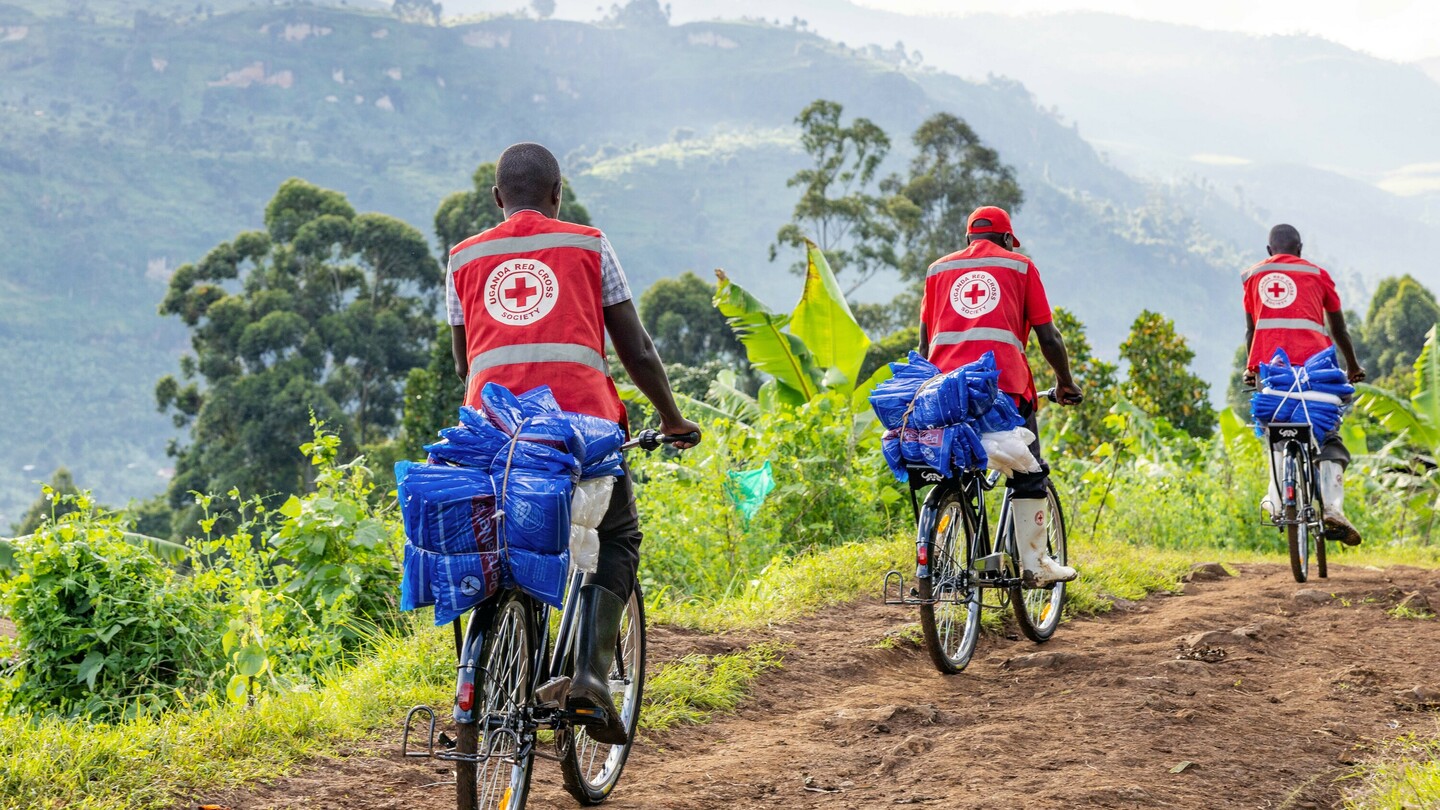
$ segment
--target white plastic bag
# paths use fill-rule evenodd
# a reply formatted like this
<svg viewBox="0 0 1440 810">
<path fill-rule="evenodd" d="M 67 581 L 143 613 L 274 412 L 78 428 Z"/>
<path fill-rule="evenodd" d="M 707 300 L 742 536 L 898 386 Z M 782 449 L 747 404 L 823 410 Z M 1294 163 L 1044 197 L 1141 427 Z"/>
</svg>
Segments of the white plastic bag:
<svg viewBox="0 0 1440 810">
<path fill-rule="evenodd" d="M 1018 473 L 1036 473 L 1041 471 L 1041 466 L 1028 447 L 1037 437 L 1025 427 L 1018 427 L 1007 431 L 985 433 L 981 435 L 981 442 L 988 456 L 990 469 L 995 470 L 1008 478 Z"/>
<path fill-rule="evenodd" d="M 610 476 L 583 480 L 574 487 L 571 508 L 570 545 L 571 561 L 580 571 L 593 574 L 598 564 L 599 540 L 596 529 L 603 520 L 611 499 L 615 478 Z"/>
</svg>

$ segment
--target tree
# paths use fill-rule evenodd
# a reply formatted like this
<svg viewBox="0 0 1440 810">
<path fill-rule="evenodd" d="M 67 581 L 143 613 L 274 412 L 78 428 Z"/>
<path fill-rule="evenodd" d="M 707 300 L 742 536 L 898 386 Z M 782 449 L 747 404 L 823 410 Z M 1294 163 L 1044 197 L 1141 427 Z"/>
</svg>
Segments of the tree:
<svg viewBox="0 0 1440 810">
<path fill-rule="evenodd" d="M 445 198 L 437 209 L 434 221 L 435 231 L 442 250 L 441 259 L 445 261 L 454 245 L 472 236 L 501 223 L 504 218 L 503 212 L 495 205 L 492 190 L 496 183 L 496 163 L 490 162 L 479 165 L 472 177 L 472 189 L 453 193 Z M 578 224 L 591 225 L 590 216 L 584 206 L 575 198 L 567 184 L 562 195 L 559 219 Z"/>
<path fill-rule="evenodd" d="M 694 273 L 688 271 L 677 277 L 661 279 L 653 283 L 639 298 L 639 315 L 651 336 L 661 357 L 668 363 L 689 366 L 700 366 L 712 360 L 722 360 L 731 365 L 744 365 L 745 351 L 722 315 L 714 306 L 715 286 L 707 283 Z"/>
<path fill-rule="evenodd" d="M 68 468 L 60 467 L 55 472 L 39 498 L 31 505 L 19 522 L 13 528 L 15 535 L 20 536 L 32 534 L 46 521 L 57 520 L 62 516 L 78 511 L 79 507 L 72 501 L 64 497 L 81 494 Z"/>
<path fill-rule="evenodd" d="M 556 4 L 555 0 L 531 0 L 530 6 L 536 17 L 543 20 L 548 19 L 554 14 L 556 8 Z"/>
<path fill-rule="evenodd" d="M 394 0 L 391 12 L 405 22 L 414 22 L 429 25 L 437 25 L 441 22 L 443 15 L 442 3 L 433 0 Z"/>
<path fill-rule="evenodd" d="M 1188 366 L 1194 356 L 1184 338 L 1176 333 L 1173 321 L 1158 313 L 1144 309 L 1134 322 L 1129 335 L 1120 347 L 1121 356 L 1129 365 L 1123 395 L 1150 416 L 1166 419 L 1172 426 L 1197 437 L 1205 437 L 1211 434 L 1216 424 L 1215 414 L 1208 400 L 1209 385 L 1189 370 Z"/>
<path fill-rule="evenodd" d="M 1392 388 L 1404 394 L 1413 380 L 1412 366 L 1425 343 L 1427 333 L 1440 318 L 1440 307 L 1434 294 L 1410 275 L 1383 279 L 1377 287 L 1364 323 L 1364 361 L 1371 376 L 1381 388 Z"/>
<path fill-rule="evenodd" d="M 1064 338 L 1073 376 L 1084 393 L 1084 402 L 1077 406 L 1047 411 L 1051 418 L 1063 420 L 1059 433 L 1060 444 L 1077 448 L 1086 453 L 1100 445 L 1110 434 L 1104 420 L 1120 396 L 1117 365 L 1094 357 L 1084 324 L 1067 309 L 1056 307 L 1053 312 L 1054 325 Z M 1048 366 L 1034 366 L 1036 362 L 1043 364 L 1043 355 L 1033 334 L 1026 354 L 1032 363 L 1032 371 L 1038 387 L 1046 387 L 1044 381 L 1051 377 Z"/>
<path fill-rule="evenodd" d="M 401 433 L 407 452 L 416 452 L 425 444 L 435 441 L 439 430 L 458 421 L 457 410 L 463 401 L 465 393 L 464 381 L 456 374 L 451 348 L 451 331 L 448 324 L 438 322 L 435 338 L 431 345 L 425 367 L 411 369 L 406 378 L 404 392 L 405 399 Z"/>
<path fill-rule="evenodd" d="M 1014 215 L 1024 198 L 1012 167 L 1001 162 L 998 152 L 986 146 L 966 122 L 948 113 L 937 113 L 922 123 L 911 137 L 917 152 L 910 165 L 908 178 L 895 174 L 881 183 L 882 190 L 892 195 L 888 207 L 904 250 L 896 264 L 904 279 L 921 287 L 929 265 L 944 254 L 963 248 L 967 215 L 981 205 L 998 205 Z"/>
<path fill-rule="evenodd" d="M 617 3 L 612 5 L 609 13 L 605 19 L 604 23 L 628 28 L 665 27 L 669 25 L 671 10 L 668 2 L 663 6 L 656 0 L 629 0 L 623 5 Z"/>
<path fill-rule="evenodd" d="M 170 447 L 178 466 L 169 493 L 171 506 L 181 508 L 191 491 L 223 493 L 234 487 L 248 494 L 287 494 L 299 491 L 310 477 L 310 465 L 297 448 L 309 439 L 312 412 L 343 432 L 352 447 L 393 437 L 401 415 L 403 379 L 410 368 L 424 363 L 442 276 L 422 235 L 407 224 L 382 214 L 357 214 L 342 194 L 294 178 L 284 182 L 265 210 L 265 231 L 243 233 L 211 250 L 199 263 L 182 265 L 174 274 L 160 313 L 180 317 L 191 331 L 193 353 L 181 359 L 182 382 L 169 375 L 155 388 L 160 410 L 172 412 L 177 427 L 190 427 L 190 444 Z"/>
<path fill-rule="evenodd" d="M 890 147 L 889 138 L 879 126 L 865 118 L 854 118 L 848 126 L 842 125 L 843 105 L 822 98 L 808 105 L 795 119 L 801 130 L 801 143 L 813 163 L 787 180 L 787 186 L 802 189 L 790 222 L 777 232 L 776 241 L 771 247 L 771 261 L 776 258 L 780 246 L 804 249 L 806 239 L 812 239 L 829 259 L 836 275 L 849 271 L 851 292 L 883 268 L 895 265 L 893 231 L 882 199 L 869 190 L 875 176 Z M 806 262 L 798 262 L 793 269 L 798 274 L 805 273 Z"/>
</svg>

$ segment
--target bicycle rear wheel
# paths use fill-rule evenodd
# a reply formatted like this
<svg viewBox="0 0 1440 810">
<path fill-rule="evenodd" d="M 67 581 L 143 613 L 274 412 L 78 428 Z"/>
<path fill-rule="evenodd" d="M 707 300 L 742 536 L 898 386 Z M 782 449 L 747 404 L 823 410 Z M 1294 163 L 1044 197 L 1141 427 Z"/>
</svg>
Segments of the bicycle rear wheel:
<svg viewBox="0 0 1440 810">
<path fill-rule="evenodd" d="M 609 745 L 592 740 L 582 726 L 574 725 L 567 731 L 568 741 L 562 747 L 561 766 L 564 788 L 582 805 L 594 805 L 603 802 L 610 794 L 618 782 L 634 742 L 643 694 L 645 671 L 646 641 L 643 596 L 637 583 L 626 605 L 617 639 L 617 654 L 610 675 L 610 688 L 631 741 L 623 745 Z"/>
<path fill-rule="evenodd" d="M 1308 525 L 1301 520 L 1298 503 L 1285 506 L 1284 513 L 1287 524 L 1286 531 L 1290 563 L 1293 577 L 1297 583 L 1304 583 L 1308 580 L 1310 535 Z"/>
<path fill-rule="evenodd" d="M 1059 624 L 1066 595 L 1066 583 L 1060 582 L 1044 588 L 1015 587 L 1010 589 L 1010 599 L 1020 629 L 1025 636 L 1036 643 L 1043 643 L 1052 637 Z M 1064 516 L 1058 493 L 1052 481 L 1047 483 L 1046 499 L 1047 507 L 1047 553 L 1061 565 L 1067 565 L 1068 554 Z M 1004 527 L 1008 531 L 1013 531 L 1012 527 Z"/>
<path fill-rule="evenodd" d="M 971 580 L 967 565 L 973 554 L 967 554 L 966 549 L 974 549 L 975 540 L 964 514 L 960 493 L 951 490 L 934 505 L 935 514 L 933 528 L 926 539 L 925 575 L 917 577 L 919 598 L 928 602 L 920 606 L 921 624 L 926 648 L 937 669 L 944 674 L 956 674 L 964 669 L 972 657 L 978 636 L 981 612 L 981 590 Z"/>
<path fill-rule="evenodd" d="M 457 761 L 457 807 L 461 810 L 522 810 L 527 799 L 533 765 L 533 736 L 524 711 L 531 698 L 533 641 L 536 637 L 533 612 L 518 594 L 506 594 L 496 609 L 480 658 L 481 672 L 477 678 L 476 722 L 458 726 L 455 753 L 463 755 L 489 755 L 483 761 Z"/>
</svg>

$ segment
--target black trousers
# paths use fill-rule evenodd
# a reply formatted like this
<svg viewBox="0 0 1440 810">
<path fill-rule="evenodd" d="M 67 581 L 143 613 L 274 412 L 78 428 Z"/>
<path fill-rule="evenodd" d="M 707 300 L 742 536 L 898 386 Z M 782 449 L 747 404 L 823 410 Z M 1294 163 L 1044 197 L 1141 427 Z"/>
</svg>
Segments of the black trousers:
<svg viewBox="0 0 1440 810">
<path fill-rule="evenodd" d="M 1030 452 L 1040 464 L 1041 470 L 1035 473 L 1019 473 L 1007 480 L 1006 485 L 1011 491 L 1012 498 L 1021 499 L 1044 499 L 1047 495 L 1049 467 L 1042 458 L 1035 404 L 1023 399 L 1018 407 L 1021 416 L 1025 418 L 1025 427 L 1037 437 L 1029 446 Z"/>
<path fill-rule="evenodd" d="M 1323 442 L 1318 455 L 1318 461 L 1332 461 L 1340 464 L 1342 469 L 1347 467 L 1352 457 L 1337 432 L 1332 434 Z"/>
<path fill-rule="evenodd" d="M 624 467 L 624 474 L 616 479 L 608 509 L 597 530 L 600 543 L 596 572 L 586 576 L 585 583 L 599 585 L 627 601 L 637 577 L 640 545 L 643 538 L 636 507 L 633 483 L 627 463 Z"/>
</svg>

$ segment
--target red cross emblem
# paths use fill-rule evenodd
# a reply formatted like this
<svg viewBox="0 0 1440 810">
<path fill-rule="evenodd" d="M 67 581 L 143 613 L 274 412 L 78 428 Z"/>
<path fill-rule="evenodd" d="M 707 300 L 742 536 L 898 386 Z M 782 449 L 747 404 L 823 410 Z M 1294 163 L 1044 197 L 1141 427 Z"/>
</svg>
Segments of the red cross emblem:
<svg viewBox="0 0 1440 810">
<path fill-rule="evenodd" d="M 1272 298 L 1281 298 L 1287 290 L 1287 288 L 1277 282 L 1267 289 L 1267 290 Z"/>
<path fill-rule="evenodd" d="M 976 305 L 978 301 L 986 297 L 987 293 L 983 286 L 979 283 L 975 283 L 962 295 L 968 299 L 972 307 Z"/>
<path fill-rule="evenodd" d="M 503 293 L 506 298 L 514 303 L 515 307 L 523 310 L 527 305 L 528 300 L 539 291 L 537 287 L 530 286 L 528 277 L 523 275 L 516 278 L 514 284 Z"/>
</svg>

